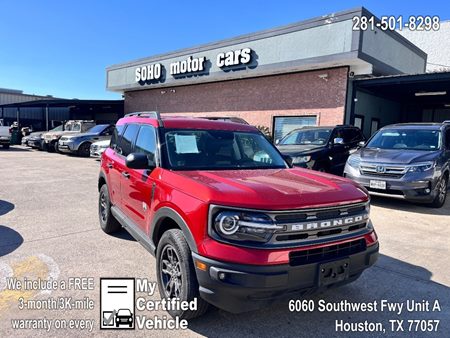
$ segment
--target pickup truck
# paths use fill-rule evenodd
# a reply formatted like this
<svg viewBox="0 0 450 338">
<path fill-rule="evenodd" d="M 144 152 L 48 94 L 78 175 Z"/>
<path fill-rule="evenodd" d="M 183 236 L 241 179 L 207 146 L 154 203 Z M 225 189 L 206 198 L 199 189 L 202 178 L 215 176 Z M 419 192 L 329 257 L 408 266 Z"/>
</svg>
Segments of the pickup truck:
<svg viewBox="0 0 450 338">
<path fill-rule="evenodd" d="M 63 136 L 80 134 L 85 132 L 96 125 L 94 121 L 88 120 L 68 120 L 64 125 L 64 129 L 61 131 L 50 131 L 44 134 L 43 133 L 44 147 L 48 152 L 54 151 L 59 151 L 58 146 L 59 139 Z"/>
<path fill-rule="evenodd" d="M 6 126 L 3 126 L 3 121 L 0 120 L 0 144 L 4 147 L 2 148 L 8 149 L 10 145 L 11 139 L 11 135 L 10 128 Z"/>
</svg>

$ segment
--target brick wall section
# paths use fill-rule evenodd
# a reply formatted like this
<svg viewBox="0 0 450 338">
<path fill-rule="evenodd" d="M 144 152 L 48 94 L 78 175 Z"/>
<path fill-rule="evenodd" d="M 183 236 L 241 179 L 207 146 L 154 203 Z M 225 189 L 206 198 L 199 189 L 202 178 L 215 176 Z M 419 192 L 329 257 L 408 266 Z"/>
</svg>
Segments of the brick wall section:
<svg viewBox="0 0 450 338">
<path fill-rule="evenodd" d="M 343 123 L 347 84 L 347 67 L 322 70 L 262 77 L 166 88 L 151 89 L 125 93 L 125 112 L 159 110 L 162 114 L 198 116 L 238 116 L 243 118 L 251 124 L 266 126 L 272 128 L 272 116 L 279 116 L 317 115 L 319 125 L 334 125 Z M 327 81 L 318 77 L 321 74 L 328 74 Z"/>
</svg>

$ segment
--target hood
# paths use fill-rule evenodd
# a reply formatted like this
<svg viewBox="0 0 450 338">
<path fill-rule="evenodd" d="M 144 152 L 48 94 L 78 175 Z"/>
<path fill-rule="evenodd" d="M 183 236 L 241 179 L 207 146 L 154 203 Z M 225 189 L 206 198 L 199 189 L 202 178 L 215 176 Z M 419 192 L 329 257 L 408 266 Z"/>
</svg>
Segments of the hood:
<svg viewBox="0 0 450 338">
<path fill-rule="evenodd" d="M 48 135 L 54 136 L 53 135 L 57 136 L 61 136 L 65 135 L 63 136 L 71 135 L 80 134 L 80 132 L 68 131 L 59 131 L 55 132 L 50 132 L 45 134 Z"/>
<path fill-rule="evenodd" d="M 68 132 L 63 136 L 68 136 L 75 135 L 77 137 L 83 138 L 81 137 L 89 138 L 98 136 L 98 134 L 94 133 L 88 133 L 72 132 Z"/>
<path fill-rule="evenodd" d="M 358 153 L 360 156 L 362 161 L 366 162 L 381 163 L 403 164 L 404 165 L 420 162 L 428 161 L 432 161 L 436 159 L 439 155 L 441 151 L 440 150 L 434 151 L 421 151 L 415 150 L 393 149 L 365 148 L 361 148 Z"/>
<path fill-rule="evenodd" d="M 294 144 L 290 145 L 276 145 L 281 154 L 293 156 L 304 155 L 308 154 L 321 150 L 325 147 L 325 145 L 319 146 L 316 144 L 303 144 L 301 145 L 297 144 Z"/>
<path fill-rule="evenodd" d="M 44 133 L 43 131 L 36 131 L 38 132 L 33 132 L 28 135 L 28 136 L 33 137 L 38 137 Z"/>
<path fill-rule="evenodd" d="M 252 208 L 266 210 L 284 210 L 311 207 L 326 206 L 332 206 L 364 201 L 368 199 L 367 194 L 352 181 L 332 175 L 321 173 L 299 168 L 292 169 L 248 170 L 194 171 L 179 171 L 173 172 L 165 171 L 163 180 L 170 183 L 175 187 L 184 187 L 182 190 L 196 192 L 191 195 L 207 202 L 223 205 Z"/>
</svg>

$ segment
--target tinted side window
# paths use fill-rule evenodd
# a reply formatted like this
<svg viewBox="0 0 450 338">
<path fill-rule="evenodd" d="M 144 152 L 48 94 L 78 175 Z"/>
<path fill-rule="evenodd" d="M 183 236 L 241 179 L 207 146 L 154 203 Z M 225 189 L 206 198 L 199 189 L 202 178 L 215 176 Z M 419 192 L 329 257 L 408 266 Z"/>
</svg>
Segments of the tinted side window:
<svg viewBox="0 0 450 338">
<path fill-rule="evenodd" d="M 364 139 L 364 138 L 361 131 L 359 129 L 353 128 L 348 128 L 350 129 L 346 129 L 344 140 L 345 143 L 351 143 L 358 142 Z"/>
<path fill-rule="evenodd" d="M 125 125 L 119 125 L 114 128 L 112 135 L 110 146 L 112 149 L 116 149 L 117 144 L 118 140 L 122 134 L 124 129 Z"/>
<path fill-rule="evenodd" d="M 157 146 L 156 141 L 156 132 L 153 126 L 141 126 L 135 145 L 135 152 L 143 153 L 148 156 L 150 160 L 154 160 L 154 154 L 155 156 Z"/>
<path fill-rule="evenodd" d="M 106 135 L 112 135 L 114 131 L 114 126 L 112 125 L 108 127 L 102 132 L 102 135 L 108 136 Z"/>
<path fill-rule="evenodd" d="M 133 149 L 132 150 L 133 143 L 136 138 L 139 129 L 139 125 L 133 124 L 129 124 L 126 128 L 116 148 L 117 152 L 122 155 L 126 156 L 131 153 Z"/>
</svg>

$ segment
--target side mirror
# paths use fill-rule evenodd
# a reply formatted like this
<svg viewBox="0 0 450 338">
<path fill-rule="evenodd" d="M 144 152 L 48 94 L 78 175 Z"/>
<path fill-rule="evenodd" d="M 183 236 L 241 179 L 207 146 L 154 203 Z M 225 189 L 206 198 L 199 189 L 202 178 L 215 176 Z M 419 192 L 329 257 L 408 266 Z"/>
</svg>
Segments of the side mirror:
<svg viewBox="0 0 450 338">
<path fill-rule="evenodd" d="M 366 142 L 365 141 L 361 141 L 359 142 L 358 143 L 358 147 L 360 148 L 365 146 Z"/>
<path fill-rule="evenodd" d="M 334 138 L 333 143 L 334 145 L 339 144 L 341 145 L 345 143 L 344 142 L 343 138 L 337 137 L 338 138 Z"/>
<path fill-rule="evenodd" d="M 276 139 L 275 142 L 276 145 L 278 145 L 280 141 L 280 139 Z"/>
<path fill-rule="evenodd" d="M 147 155 L 143 153 L 130 153 L 126 158 L 126 165 L 128 168 L 135 169 L 144 169 L 151 170 L 155 168 L 156 166 L 154 159 L 154 154 L 148 155 Z"/>
<path fill-rule="evenodd" d="M 287 155 L 282 154 L 284 155 L 282 155 L 283 158 L 286 162 L 291 169 L 293 166 L 293 158 L 291 156 Z"/>
</svg>

